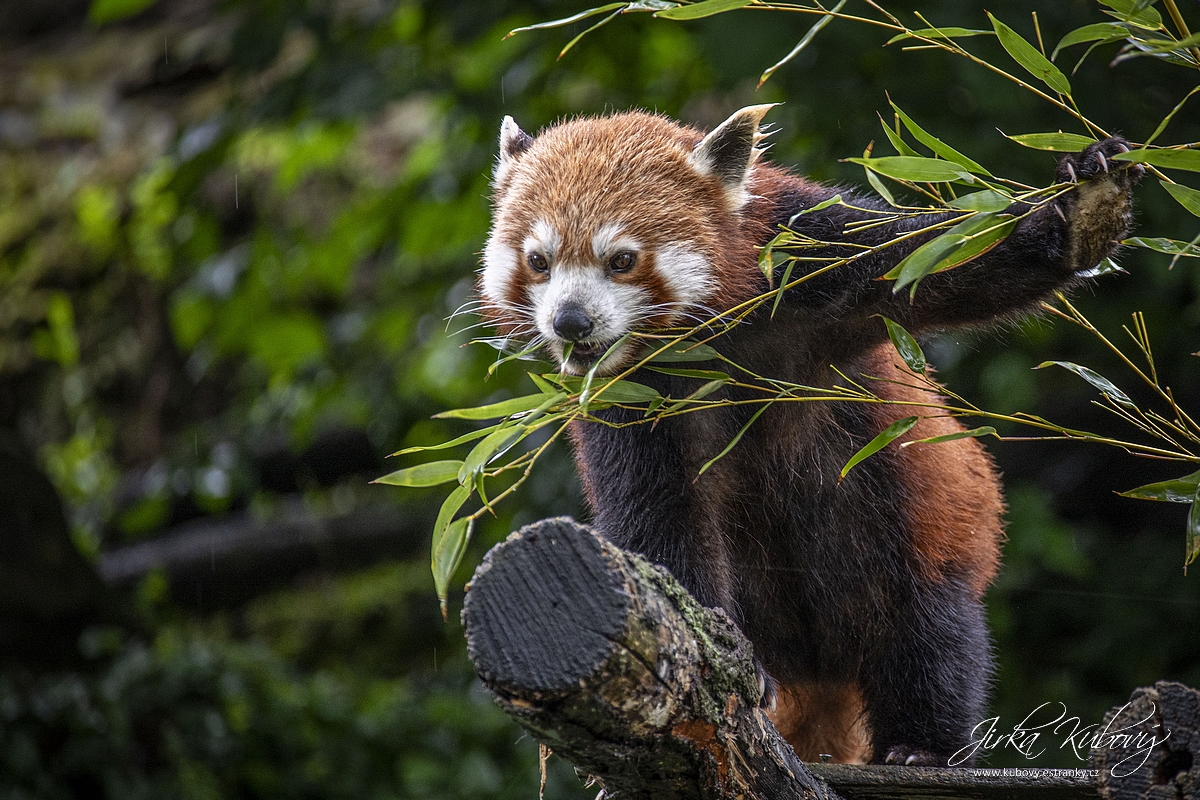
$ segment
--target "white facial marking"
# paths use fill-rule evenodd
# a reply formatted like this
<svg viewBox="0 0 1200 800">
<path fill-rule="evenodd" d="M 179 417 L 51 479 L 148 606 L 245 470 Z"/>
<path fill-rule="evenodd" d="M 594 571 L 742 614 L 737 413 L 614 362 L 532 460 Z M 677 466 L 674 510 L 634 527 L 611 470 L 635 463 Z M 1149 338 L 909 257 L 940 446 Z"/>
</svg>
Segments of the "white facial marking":
<svg viewBox="0 0 1200 800">
<path fill-rule="evenodd" d="M 524 254 L 539 253 L 545 257 L 549 263 L 553 262 L 556 253 L 561 245 L 561 236 L 555 227 L 541 218 L 533 223 L 531 232 L 524 241 Z"/>
<path fill-rule="evenodd" d="M 500 241 L 494 231 L 486 243 L 483 255 L 483 266 L 481 272 L 481 291 L 485 301 L 492 304 L 504 304 L 507 292 L 520 265 L 520 255 L 512 248 Z"/>
<path fill-rule="evenodd" d="M 641 248 L 641 244 L 631 237 L 620 235 L 624 227 L 618 222 L 609 222 L 601 226 L 592 237 L 592 247 L 593 253 L 599 262 L 604 263 L 610 258 L 620 252 L 627 251 L 638 252 Z"/>
<path fill-rule="evenodd" d="M 716 288 L 716 281 L 708 259 L 699 253 L 681 244 L 671 244 L 663 247 L 656 254 L 655 271 L 668 287 L 674 301 L 683 305 L 703 304 L 711 298 Z"/>
</svg>

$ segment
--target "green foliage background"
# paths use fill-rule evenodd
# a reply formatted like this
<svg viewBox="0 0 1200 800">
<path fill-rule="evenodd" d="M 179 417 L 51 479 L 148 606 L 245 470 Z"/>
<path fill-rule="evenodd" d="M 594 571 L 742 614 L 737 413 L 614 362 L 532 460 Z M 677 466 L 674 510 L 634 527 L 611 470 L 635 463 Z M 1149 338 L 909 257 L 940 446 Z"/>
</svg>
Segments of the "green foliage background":
<svg viewBox="0 0 1200 800">
<path fill-rule="evenodd" d="M 220 5 L 96 1 L 90 15 L 49 33 L 31 33 L 1 57 L 0 191 L 0 421 L 32 447 L 70 507 L 77 546 L 90 557 L 156 534 L 184 518 L 239 512 L 270 519 L 286 499 L 264 487 L 254 464 L 265 443 L 299 452 L 327 429 L 363 429 L 378 453 L 438 442 L 470 428 L 431 414 L 529 391 L 519 369 L 481 380 L 494 354 L 447 330 L 447 317 L 468 298 L 488 221 L 487 185 L 500 118 L 509 113 L 529 132 L 565 116 L 642 106 L 709 128 L 743 105 L 779 101 L 771 157 L 819 180 L 861 184 L 861 169 L 841 162 L 881 137 L 877 112 L 889 119 L 888 95 L 926 128 L 980 162 L 1038 185 L 1053 173 L 1053 155 L 1023 149 L 998 134 L 1069 129 L 1070 118 L 967 62 L 930 51 L 903 51 L 870 27 L 836 21 L 757 92 L 758 75 L 794 46 L 809 22 L 749 10 L 684 24 L 635 16 L 598 29 L 557 62 L 557 51 L 586 25 L 503 38 L 510 29 L 584 8 L 528 2 L 236 0 Z M 182 610 L 153 575 L 138 594 L 151 634 L 92 631 L 81 644 L 84 666 L 69 672 L 14 671 L 0 680 L 0 788 L 6 796 L 534 797 L 538 750 L 474 688 L 456 624 L 439 622 L 426 557 L 350 575 L 329 575 L 232 609 Z M 1045 701 L 1093 722 L 1137 687 L 1167 677 L 1200 686 L 1200 588 L 1180 573 L 1182 507 L 1121 499 L 1112 494 L 1180 471 L 1085 444 L 993 444 L 1008 485 L 1009 529 L 1005 570 L 988 599 L 1000 666 L 994 708 L 1008 728 Z M 1107 427 L 1088 386 L 1071 375 L 1029 371 L 1048 357 L 1086 364 L 1111 377 L 1120 370 L 1092 339 L 1066 325 L 1036 320 L 995 334 L 949 333 L 923 343 L 942 380 L 985 407 Z M 1121 261 L 1131 274 L 1104 278 L 1080 305 L 1107 332 L 1144 310 L 1163 373 L 1185 407 L 1200 409 L 1200 273 L 1189 259 L 1168 270 L 1168 258 L 1137 250 Z M 1104 125 L 1141 141 L 1196 82 L 1195 73 L 1141 59 L 1109 67 L 1110 45 L 1071 78 L 1083 109 Z M 466 565 L 511 529 L 548 514 L 583 513 L 565 450 L 477 536 Z M 391 503 L 399 516 L 429 518 L 441 496 L 369 486 L 355 475 L 330 485 L 301 480 L 303 504 L 323 514 Z M 1102 16 L 1089 1 L 1006 5 L 1001 18 L 1030 38 L 1035 7 L 1047 42 Z M 1199 225 L 1150 180 L 1137 191 L 1138 234 L 1191 240 Z M 935 23 L 986 28 L 982 2 L 919 3 Z M 553 767 L 547 797 L 585 796 L 562 763 Z M 1172 122 L 1171 141 L 1200 141 L 1200 116 L 1191 109 Z M 1071 754 L 1051 749 L 1038 765 L 1078 766 Z M 978 42 L 989 61 L 1006 58 L 995 41 Z M 1026 764 L 1017 753 L 996 753 L 991 765 Z"/>
</svg>

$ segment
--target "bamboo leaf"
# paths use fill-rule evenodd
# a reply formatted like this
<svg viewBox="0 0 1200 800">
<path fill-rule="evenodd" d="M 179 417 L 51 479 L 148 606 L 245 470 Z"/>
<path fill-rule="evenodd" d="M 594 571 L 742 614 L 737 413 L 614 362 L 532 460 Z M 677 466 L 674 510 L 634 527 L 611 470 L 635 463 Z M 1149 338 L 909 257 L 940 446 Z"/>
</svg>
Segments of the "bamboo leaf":
<svg viewBox="0 0 1200 800">
<path fill-rule="evenodd" d="M 515 425 L 496 429 L 476 445 L 470 452 L 460 467 L 456 477 L 460 483 L 466 484 L 492 460 L 502 455 L 522 438 L 529 433 L 530 429 L 522 425 Z"/>
<path fill-rule="evenodd" d="M 876 158 L 847 158 L 843 161 L 859 164 L 877 173 L 893 179 L 917 182 L 945 182 L 959 180 L 974 182 L 974 178 L 957 163 L 940 159 L 908 156 L 887 156 Z"/>
<path fill-rule="evenodd" d="M 490 432 L 490 428 L 485 428 L 480 430 L 470 432 L 449 441 L 432 445 L 407 447 L 391 454 L 391 457 L 401 456 L 414 453 L 425 452 L 447 449 L 478 439 L 482 438 Z"/>
<path fill-rule="evenodd" d="M 876 192 L 881 197 L 891 206 L 896 207 L 897 203 L 889 190 L 879 177 L 871 169 L 867 168 L 865 170 L 866 177 L 869 183 Z"/>
<path fill-rule="evenodd" d="M 1062 152 L 1079 152 L 1096 141 L 1094 138 L 1077 134 L 1060 132 L 1054 133 L 1035 133 L 1010 136 L 1006 135 L 1007 138 L 1023 146 L 1034 149 Z"/>
<path fill-rule="evenodd" d="M 997 212 L 1004 211 L 1013 203 L 1013 199 L 1004 193 L 991 189 L 966 194 L 948 202 L 948 206 L 960 209 L 987 212 Z"/>
<path fill-rule="evenodd" d="M 924 244 L 904 259 L 883 278 L 897 281 L 892 292 L 897 292 L 906 285 L 912 284 L 912 293 L 923 277 L 963 264 L 994 246 L 1008 234 L 1016 224 L 1016 218 L 1006 219 L 1000 214 L 978 212 L 967 217 L 944 234 Z"/>
<path fill-rule="evenodd" d="M 546 399 L 544 393 L 513 398 L 484 406 L 470 408 L 456 409 L 435 414 L 433 418 L 442 419 L 456 419 L 479 420 L 500 418 L 521 412 L 533 410 L 542 404 Z"/>
<path fill-rule="evenodd" d="M 431 564 L 435 582 L 435 586 L 443 616 L 446 617 L 449 581 L 461 563 L 472 534 L 474 520 L 470 517 L 463 517 L 449 524 L 444 532 L 436 538 L 431 548 Z"/>
<path fill-rule="evenodd" d="M 1055 60 L 1058 54 L 1062 49 L 1081 43 L 1097 41 L 1101 42 L 1116 41 L 1126 38 L 1129 34 L 1128 30 L 1119 24 L 1107 22 L 1086 25 L 1071 31 L 1062 38 L 1054 49 L 1051 55 L 1051 61 Z"/>
<path fill-rule="evenodd" d="M 884 121 L 881 115 L 879 115 L 881 126 L 890 143 L 899 155 L 919 157 L 919 153 L 904 141 L 900 134 L 896 131 Z"/>
<path fill-rule="evenodd" d="M 1186 530 L 1185 549 L 1185 568 L 1196 560 L 1200 553 L 1200 491 L 1198 491 L 1189 510 Z"/>
<path fill-rule="evenodd" d="M 1113 160 L 1150 164 L 1154 166 L 1181 169 L 1200 173 L 1200 149 L 1139 149 L 1125 153 L 1119 153 L 1112 156 Z"/>
<path fill-rule="evenodd" d="M 658 353 L 651 359 L 650 363 L 665 363 L 703 361 L 718 359 L 719 355 L 715 349 L 708 345 L 689 341 L 683 341 L 673 344 L 668 348 Z"/>
<path fill-rule="evenodd" d="M 1014 30 L 988 12 L 988 16 L 1002 45 L 1012 58 L 1031 74 L 1040 79 L 1055 91 L 1067 95 L 1071 95 L 1071 86 L 1066 76 L 1039 51 Z"/>
<path fill-rule="evenodd" d="M 611 3 L 589 9 L 567 17 L 513 29 L 504 38 L 510 37 L 516 34 L 530 31 L 548 29 L 570 25 L 586 18 L 624 8 L 628 4 L 622 2 L 618 3 Z"/>
<path fill-rule="evenodd" d="M 1176 114 L 1190 98 L 1200 90 L 1200 84 L 1190 90 L 1163 120 L 1158 125 L 1145 144 L 1149 145 L 1155 141 Z"/>
<path fill-rule="evenodd" d="M 789 220 L 789 225 L 793 224 L 798 217 L 821 211 L 836 205 L 844 205 L 841 194 L 837 194 L 795 214 Z"/>
<path fill-rule="evenodd" d="M 1118 494 L 1123 497 L 1163 502 L 1192 503 L 1200 486 L 1200 470 L 1191 474 L 1176 479 L 1144 485 Z"/>
<path fill-rule="evenodd" d="M 728 381 L 731 379 L 729 375 L 723 372 L 712 370 L 684 369 L 674 368 L 667 368 L 649 365 L 648 369 L 659 373 L 677 376 L 708 380 L 721 380 Z"/>
<path fill-rule="evenodd" d="M 701 2 L 678 6 L 655 13 L 654 17 L 676 20 L 689 20 L 702 18 L 717 14 L 742 8 L 758 1 L 756 0 L 703 0 Z"/>
<path fill-rule="evenodd" d="M 425 487 L 438 485 L 457 480 L 459 470 L 463 462 L 458 460 L 435 461 L 396 471 L 372 481 L 373 483 L 407 487 Z"/>
<path fill-rule="evenodd" d="M 1181 205 L 1187 210 L 1194 215 L 1200 217 L 1200 191 L 1181 184 L 1164 181 L 1159 182 L 1167 192 Z"/>
<path fill-rule="evenodd" d="M 918 374 L 924 374 L 927 362 L 922 350 L 913 336 L 899 324 L 886 317 L 881 317 L 884 321 L 890 338 L 897 351 L 911 371 Z"/>
<path fill-rule="evenodd" d="M 809 45 L 819 31 L 828 24 L 847 2 L 847 0 L 839 0 L 832 10 L 815 22 L 793 49 L 782 59 L 763 72 L 758 82 L 758 87 L 762 86 L 776 71 L 793 59 Z"/>
<path fill-rule="evenodd" d="M 709 468 L 732 450 L 738 443 L 745 433 L 751 426 L 774 402 L 769 403 L 765 403 L 760 407 L 722 450 L 722 451 L 703 465 L 699 471 L 697 477 L 703 475 Z"/>
<path fill-rule="evenodd" d="M 1100 4 L 1113 10 L 1103 12 L 1133 25 L 1148 30 L 1158 30 L 1162 28 L 1162 18 L 1158 11 L 1150 7 L 1139 8 L 1140 3 L 1135 0 L 1099 0 Z"/>
<path fill-rule="evenodd" d="M 661 396 L 657 391 L 643 384 L 622 379 L 608 382 L 596 387 L 593 396 L 606 403 L 639 403 L 653 401 Z"/>
<path fill-rule="evenodd" d="M 1123 241 L 1122 244 L 1140 247 L 1169 255 L 1188 257 L 1200 257 L 1200 245 L 1167 238 L 1132 237 Z"/>
<path fill-rule="evenodd" d="M 682 402 L 700 400 L 716 391 L 728 383 L 730 379 L 715 379 L 706 383 L 694 392 L 687 396 Z"/>
<path fill-rule="evenodd" d="M 1098 390 L 1107 398 L 1126 408 L 1136 409 L 1136 405 L 1130 400 L 1126 394 L 1110 381 L 1089 368 L 1071 362 L 1059 361 L 1045 361 L 1035 367 L 1035 369 L 1041 369 L 1053 365 L 1059 366 L 1081 377 Z"/>
<path fill-rule="evenodd" d="M 987 435 L 995 435 L 997 432 L 995 428 L 990 426 L 984 426 L 967 430 L 921 439 L 909 441 L 901 443 L 900 447 L 904 448 L 916 444 L 934 444 L 966 438 L 976 438 Z"/>
<path fill-rule="evenodd" d="M 885 43 L 887 45 L 907 39 L 926 38 L 930 39 L 941 38 L 950 39 L 984 35 L 994 35 L 994 31 L 972 29 L 950 26 L 943 27 L 932 27 L 913 30 L 894 36 Z"/>
<path fill-rule="evenodd" d="M 991 176 L 991 173 L 979 164 L 927 132 L 916 123 L 897 105 L 889 97 L 889 102 L 903 124 L 915 138 L 944 159 L 958 164 L 967 171 Z"/>
<path fill-rule="evenodd" d="M 878 435 L 851 457 L 840 473 L 839 482 L 846 477 L 850 470 L 867 458 L 874 454 L 913 428 L 920 417 L 910 416 L 896 421 L 889 425 Z"/>
</svg>

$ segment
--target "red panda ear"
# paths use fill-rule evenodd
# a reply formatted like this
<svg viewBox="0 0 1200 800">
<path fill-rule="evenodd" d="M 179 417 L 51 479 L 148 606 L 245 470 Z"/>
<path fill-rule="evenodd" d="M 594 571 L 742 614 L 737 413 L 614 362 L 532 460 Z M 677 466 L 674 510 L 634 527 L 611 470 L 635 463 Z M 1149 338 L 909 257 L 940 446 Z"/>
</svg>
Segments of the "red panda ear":
<svg viewBox="0 0 1200 800">
<path fill-rule="evenodd" d="M 511 116 L 505 116 L 501 126 L 499 138 L 499 157 L 493 175 L 493 182 L 498 184 L 508 170 L 516 161 L 520 154 L 529 148 L 533 142 L 533 138 L 520 129 Z"/>
<path fill-rule="evenodd" d="M 701 141 L 689 156 L 690 163 L 702 174 L 718 178 L 725 187 L 727 197 L 732 207 L 737 209 L 749 199 L 743 185 L 750 169 L 761 152 L 756 146 L 765 135 L 759 131 L 759 126 L 766 113 L 777 104 L 764 104 L 744 108 L 736 112 Z"/>
</svg>

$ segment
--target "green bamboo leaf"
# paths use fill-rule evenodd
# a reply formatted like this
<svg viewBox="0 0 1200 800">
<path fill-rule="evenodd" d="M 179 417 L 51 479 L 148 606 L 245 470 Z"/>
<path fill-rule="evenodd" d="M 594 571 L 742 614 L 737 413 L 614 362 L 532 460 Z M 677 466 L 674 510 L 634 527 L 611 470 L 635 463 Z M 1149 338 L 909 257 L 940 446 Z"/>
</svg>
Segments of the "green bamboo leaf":
<svg viewBox="0 0 1200 800">
<path fill-rule="evenodd" d="M 1158 125 L 1145 144 L 1149 145 L 1153 143 L 1167 126 L 1176 114 L 1190 98 L 1200 90 L 1200 84 L 1189 91 L 1164 119 Z"/>
<path fill-rule="evenodd" d="M 431 563 L 435 586 L 444 619 L 447 612 L 447 602 L 449 581 L 461 563 L 473 531 L 473 517 L 463 517 L 449 524 L 446 529 L 434 542 L 431 548 Z"/>
<path fill-rule="evenodd" d="M 623 6 L 615 10 L 598 22 L 589 27 L 575 36 L 562 48 L 557 57 L 559 59 L 563 58 L 582 38 L 596 30 L 606 25 L 625 10 Z"/>
<path fill-rule="evenodd" d="M 1118 153 L 1111 157 L 1114 160 L 1150 164 L 1154 166 L 1179 169 L 1196 172 L 1200 172 L 1200 149 L 1140 149 L 1125 153 Z"/>
<path fill-rule="evenodd" d="M 821 211 L 836 205 L 844 205 L 841 194 L 837 194 L 795 214 L 789 220 L 789 225 L 793 224 L 798 217 Z"/>
<path fill-rule="evenodd" d="M 889 97 L 889 102 L 903 124 L 915 138 L 944 159 L 958 164 L 966 170 L 970 172 L 991 176 L 991 173 L 979 164 L 927 132 L 916 123 L 897 105 Z"/>
<path fill-rule="evenodd" d="M 1011 197 L 997 190 L 988 189 L 981 191 L 963 195 L 948 202 L 948 206 L 964 210 L 988 212 L 997 212 L 1004 211 L 1014 202 Z"/>
<path fill-rule="evenodd" d="M 480 407 L 456 409 L 435 414 L 433 418 L 444 419 L 458 419 L 479 420 L 500 418 L 531 410 L 541 405 L 546 399 L 544 394 L 537 394 L 518 397 Z"/>
<path fill-rule="evenodd" d="M 881 126 L 890 143 L 899 155 L 906 156 L 920 157 L 918 152 L 905 142 L 899 133 L 886 123 L 880 114 L 879 116 Z"/>
<path fill-rule="evenodd" d="M 723 372 L 711 370 L 668 368 L 649 365 L 648 369 L 655 372 L 676 376 L 710 380 L 721 380 L 728 381 L 731 379 L 729 375 Z"/>
<path fill-rule="evenodd" d="M 1158 30 L 1162 28 L 1162 18 L 1158 11 L 1150 7 L 1139 8 L 1140 3 L 1136 0 L 1099 0 L 1100 4 L 1112 9 L 1112 12 L 1103 12 L 1133 25 L 1148 30 Z"/>
<path fill-rule="evenodd" d="M 1169 255 L 1188 257 L 1200 257 L 1200 245 L 1167 238 L 1132 237 L 1123 241 L 1122 244 L 1140 247 Z"/>
<path fill-rule="evenodd" d="M 1071 362 L 1057 361 L 1045 361 L 1036 366 L 1035 369 L 1041 369 L 1053 365 L 1059 366 L 1081 377 L 1098 390 L 1107 398 L 1126 408 L 1136 409 L 1136 405 L 1130 400 L 1126 394 L 1110 381 L 1089 368 Z"/>
<path fill-rule="evenodd" d="M 930 241 L 923 244 L 907 256 L 894 268 L 882 277 L 886 279 L 896 280 L 892 293 L 898 293 L 904 286 L 917 283 L 924 277 L 933 272 L 936 266 L 944 260 L 950 258 L 966 241 L 967 237 L 960 233 L 947 232 Z"/>
<path fill-rule="evenodd" d="M 927 362 L 923 352 L 916 340 L 901 325 L 886 317 L 881 317 L 884 321 L 890 338 L 897 351 L 911 371 L 918 374 L 924 374 Z"/>
<path fill-rule="evenodd" d="M 904 259 L 883 278 L 897 281 L 892 292 L 897 292 L 906 285 L 912 284 L 911 292 L 915 293 L 916 286 L 926 276 L 958 266 L 979 255 L 997 244 L 1011 232 L 1018 220 L 998 214 L 978 212 L 969 216 L 942 235 L 924 244 Z"/>
<path fill-rule="evenodd" d="M 676 20 L 689 20 L 702 18 L 717 14 L 742 8 L 758 1 L 756 0 L 703 0 L 701 2 L 678 6 L 668 9 L 656 12 L 654 17 Z"/>
<path fill-rule="evenodd" d="M 907 39 L 925 38 L 930 39 L 942 38 L 949 39 L 960 38 L 983 35 L 994 35 L 994 31 L 971 29 L 951 26 L 924 28 L 910 31 L 894 36 L 886 42 L 887 45 Z"/>
<path fill-rule="evenodd" d="M 682 402 L 700 400 L 716 391 L 728 383 L 730 379 L 715 379 L 706 383 L 694 392 L 687 396 Z"/>
<path fill-rule="evenodd" d="M 460 467 L 456 477 L 460 483 L 466 484 L 490 462 L 503 454 L 531 431 L 523 425 L 513 425 L 495 430 L 476 445 L 470 452 Z"/>
<path fill-rule="evenodd" d="M 697 477 L 701 476 L 712 466 L 732 450 L 738 443 L 745 433 L 752 425 L 773 403 L 773 402 L 763 404 L 742 427 L 721 452 L 704 464 L 699 471 Z"/>
<path fill-rule="evenodd" d="M 934 444 L 966 438 L 976 438 L 987 435 L 995 435 L 997 432 L 995 428 L 990 426 L 984 426 L 967 430 L 921 439 L 909 441 L 901 443 L 900 447 L 904 448 L 916 444 Z"/>
<path fill-rule="evenodd" d="M 517 28 L 510 31 L 504 38 L 510 37 L 518 33 L 567 26 L 592 16 L 606 13 L 624 8 L 628 3 L 611 3 L 586 10 L 568 17 Z"/>
<path fill-rule="evenodd" d="M 1143 40 L 1146 44 L 1143 51 L 1149 54 L 1162 53 L 1183 50 L 1193 47 L 1200 43 L 1200 34 L 1193 34 L 1181 40 L 1167 39 L 1150 42 L 1150 40 Z"/>
<path fill-rule="evenodd" d="M 432 445 L 408 447 L 391 454 L 391 457 L 403 456 L 409 454 L 447 449 L 478 439 L 482 438 L 490 432 L 490 428 L 485 428 L 480 430 L 472 431 L 449 441 Z"/>
<path fill-rule="evenodd" d="M 843 161 L 859 164 L 873 171 L 890 178 L 915 182 L 943 182 L 963 180 L 969 183 L 975 179 L 957 163 L 940 159 L 908 156 L 887 156 L 876 158 L 847 158 Z"/>
<path fill-rule="evenodd" d="M 708 345 L 689 341 L 684 341 L 673 344 L 668 348 L 656 354 L 649 363 L 667 363 L 682 362 L 705 361 L 717 359 L 719 355 L 715 349 Z"/>
<path fill-rule="evenodd" d="M 776 292 L 776 296 L 771 309 L 770 317 L 773 318 L 783 298 L 784 291 L 789 283 L 796 263 L 796 259 L 789 259 L 782 278 Z"/>
<path fill-rule="evenodd" d="M 1186 530 L 1185 549 L 1185 568 L 1196 560 L 1200 553 L 1200 491 L 1198 491 L 1189 510 Z"/>
<path fill-rule="evenodd" d="M 1079 152 L 1096 141 L 1094 138 L 1077 134 L 1060 132 L 1054 133 L 1036 133 L 1010 136 L 1006 135 L 1007 138 L 1023 146 L 1034 149 L 1062 152 Z"/>
<path fill-rule="evenodd" d="M 758 82 L 758 87 L 762 86 L 776 71 L 793 59 L 809 45 L 819 31 L 828 24 L 847 2 L 847 0 L 841 0 L 827 13 L 814 23 L 793 49 L 782 59 L 763 72 Z"/>
<path fill-rule="evenodd" d="M 1167 192 L 1181 205 L 1187 210 L 1194 215 L 1200 217 L 1200 191 L 1181 184 L 1160 181 L 1160 183 Z"/>
<path fill-rule="evenodd" d="M 438 485 L 457 480 L 459 470 L 463 463 L 461 460 L 441 460 L 427 463 L 396 471 L 376 479 L 372 483 L 383 484 L 406 487 L 425 487 Z"/>
<path fill-rule="evenodd" d="M 1012 58 L 1031 74 L 1043 81 L 1055 91 L 1067 95 L 1071 95 L 1071 86 L 1065 75 L 1040 52 L 1014 30 L 997 19 L 988 11 L 988 16 L 1002 45 Z"/>
<path fill-rule="evenodd" d="M 870 168 L 865 168 L 866 177 L 869 183 L 876 192 L 881 197 L 891 206 L 896 207 L 897 203 L 893 196 L 879 177 Z"/>
<path fill-rule="evenodd" d="M 618 350 L 627 342 L 632 334 L 626 333 L 608 347 L 602 355 L 593 364 L 584 377 L 580 391 L 579 405 L 586 408 L 588 404 L 592 385 L 600 367 L 610 355 Z"/>
<path fill-rule="evenodd" d="M 622 379 L 608 382 L 596 387 L 593 396 L 598 397 L 600 401 L 608 403 L 640 403 L 653 401 L 661 396 L 657 391 L 643 384 Z"/>
<path fill-rule="evenodd" d="M 1144 485 L 1118 494 L 1123 497 L 1163 502 L 1192 503 L 1200 486 L 1200 470 L 1191 474 L 1176 479 Z"/>
<path fill-rule="evenodd" d="M 1104 22 L 1086 25 L 1071 31 L 1062 38 L 1054 49 L 1051 56 L 1052 61 L 1056 59 L 1057 55 L 1062 49 L 1081 43 L 1098 41 L 1102 43 L 1124 39 L 1129 35 L 1128 30 L 1122 26 L 1115 23 Z"/>
<path fill-rule="evenodd" d="M 874 454 L 896 439 L 903 435 L 913 428 L 920 417 L 910 416 L 896 421 L 889 425 L 878 435 L 851 457 L 840 473 L 839 482 L 846 477 L 850 470 L 867 458 Z"/>
</svg>

